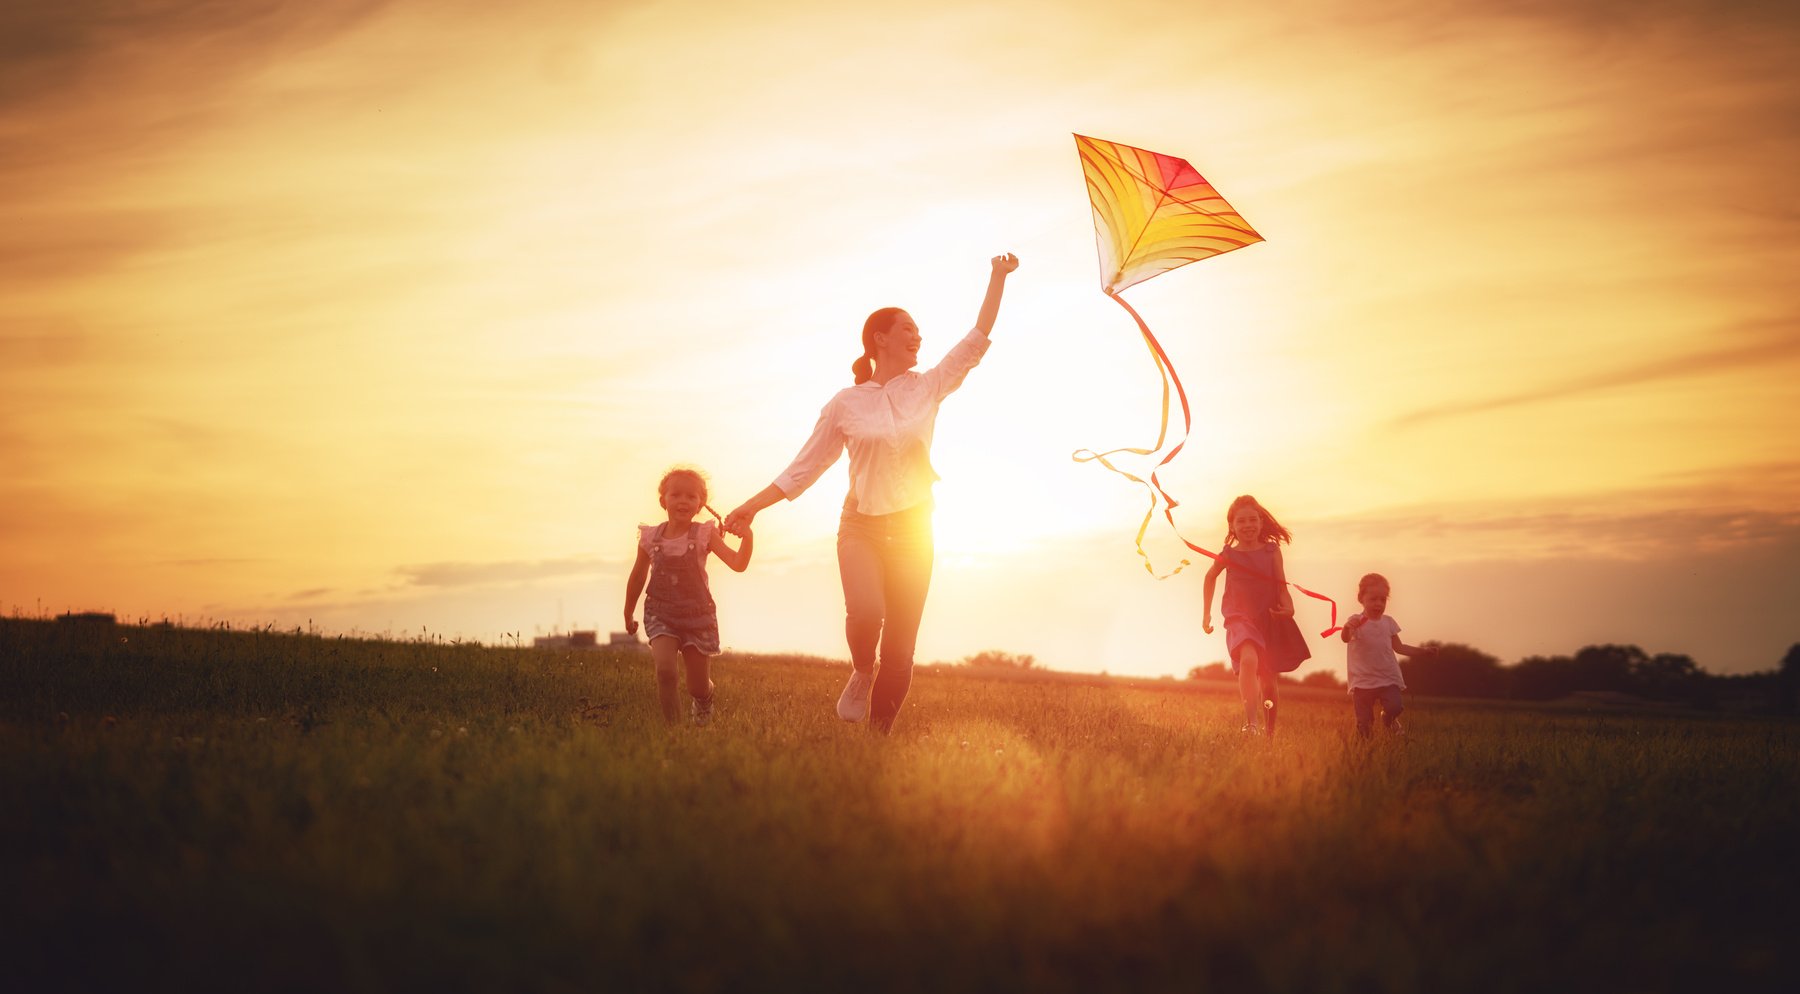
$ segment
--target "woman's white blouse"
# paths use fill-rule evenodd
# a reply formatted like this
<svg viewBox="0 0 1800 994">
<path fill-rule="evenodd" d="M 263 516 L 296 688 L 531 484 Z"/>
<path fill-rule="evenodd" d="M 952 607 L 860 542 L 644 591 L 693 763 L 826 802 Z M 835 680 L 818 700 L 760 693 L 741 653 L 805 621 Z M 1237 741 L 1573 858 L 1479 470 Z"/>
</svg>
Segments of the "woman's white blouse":
<svg viewBox="0 0 1800 994">
<path fill-rule="evenodd" d="M 932 484 L 939 478 L 928 460 L 939 403 L 959 386 L 988 350 L 989 338 L 977 328 L 956 344 L 937 365 L 924 373 L 904 372 L 884 385 L 869 381 L 839 391 L 824 407 L 812 433 L 788 468 L 773 483 L 791 501 L 805 491 L 848 449 L 851 495 L 860 514 L 880 515 L 905 510 L 930 499 Z"/>
</svg>

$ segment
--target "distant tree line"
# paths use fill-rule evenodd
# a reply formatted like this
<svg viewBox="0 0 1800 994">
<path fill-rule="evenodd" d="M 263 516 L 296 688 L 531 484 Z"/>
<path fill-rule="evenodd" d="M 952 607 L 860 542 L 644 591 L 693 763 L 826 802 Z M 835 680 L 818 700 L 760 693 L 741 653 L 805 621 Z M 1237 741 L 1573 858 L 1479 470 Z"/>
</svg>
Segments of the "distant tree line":
<svg viewBox="0 0 1800 994">
<path fill-rule="evenodd" d="M 974 655 L 966 657 L 961 661 L 961 665 L 982 669 L 1006 669 L 1029 670 L 1036 665 L 1035 657 L 1028 654 L 1014 654 L 996 650 L 985 650 Z"/>
<path fill-rule="evenodd" d="M 1800 643 L 1793 644 L 1775 670 L 1742 675 L 1714 675 L 1702 670 L 1689 655 L 1669 653 L 1650 654 L 1636 645 L 1590 645 L 1569 656 L 1531 656 L 1507 666 L 1491 655 L 1465 644 L 1428 642 L 1439 647 L 1436 655 L 1401 660 L 1401 669 L 1410 693 L 1435 696 L 1549 701 L 1580 692 L 1608 692 L 1701 708 L 1724 707 L 1795 714 L 1800 700 Z M 1213 663 L 1191 669 L 1191 679 L 1233 679 L 1225 663 Z M 1343 687 L 1343 683 L 1330 671 L 1316 671 L 1297 681 L 1305 686 Z"/>
</svg>

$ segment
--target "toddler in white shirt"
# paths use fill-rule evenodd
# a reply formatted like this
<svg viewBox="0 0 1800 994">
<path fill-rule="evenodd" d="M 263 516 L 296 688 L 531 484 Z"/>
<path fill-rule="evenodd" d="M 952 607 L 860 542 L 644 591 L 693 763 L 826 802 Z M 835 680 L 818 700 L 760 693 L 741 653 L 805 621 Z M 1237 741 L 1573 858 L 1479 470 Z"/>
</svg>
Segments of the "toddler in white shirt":
<svg viewBox="0 0 1800 994">
<path fill-rule="evenodd" d="M 1357 599 L 1364 609 L 1345 622 L 1341 636 L 1347 644 L 1347 678 L 1356 718 L 1358 735 L 1371 736 L 1375 704 L 1381 704 L 1383 725 L 1393 734 L 1404 735 L 1404 729 L 1398 719 L 1404 708 L 1401 692 L 1405 686 L 1397 655 L 1415 656 L 1436 654 L 1437 646 L 1418 647 L 1406 644 L 1399 637 L 1400 625 L 1385 612 L 1391 589 L 1388 580 L 1380 574 L 1370 573 L 1360 578 Z"/>
</svg>

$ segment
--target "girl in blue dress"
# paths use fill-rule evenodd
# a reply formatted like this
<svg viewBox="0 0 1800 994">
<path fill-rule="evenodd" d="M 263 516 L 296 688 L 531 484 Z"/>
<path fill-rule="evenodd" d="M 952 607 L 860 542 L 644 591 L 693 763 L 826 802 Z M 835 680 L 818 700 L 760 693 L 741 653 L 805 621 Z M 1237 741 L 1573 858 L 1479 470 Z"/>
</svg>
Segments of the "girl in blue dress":
<svg viewBox="0 0 1800 994">
<path fill-rule="evenodd" d="M 1202 630 L 1212 634 L 1212 601 L 1218 574 L 1227 572 L 1222 609 L 1232 670 L 1237 676 L 1246 716 L 1244 732 L 1273 736 L 1276 722 L 1277 678 L 1269 657 L 1268 619 L 1293 616 L 1294 606 L 1288 590 L 1280 544 L 1292 541 L 1290 533 L 1251 495 L 1241 495 L 1232 502 L 1226 514 L 1228 530 L 1221 552 L 1204 577 Z"/>
</svg>

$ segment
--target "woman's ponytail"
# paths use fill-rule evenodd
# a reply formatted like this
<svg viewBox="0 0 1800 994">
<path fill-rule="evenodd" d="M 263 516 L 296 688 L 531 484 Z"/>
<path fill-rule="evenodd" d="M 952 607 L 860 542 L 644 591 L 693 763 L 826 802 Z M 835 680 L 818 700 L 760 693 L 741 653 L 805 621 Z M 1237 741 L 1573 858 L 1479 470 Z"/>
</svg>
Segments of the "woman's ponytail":
<svg viewBox="0 0 1800 994">
<path fill-rule="evenodd" d="M 892 325 L 896 317 L 903 312 L 901 308 L 893 307 L 885 307 L 872 312 L 865 321 L 862 333 L 863 355 L 851 364 L 855 384 L 861 384 L 871 379 L 873 375 L 872 357 L 876 351 L 875 336 L 878 332 L 888 330 Z"/>
</svg>

